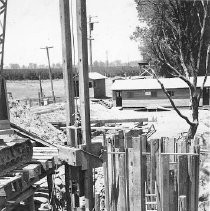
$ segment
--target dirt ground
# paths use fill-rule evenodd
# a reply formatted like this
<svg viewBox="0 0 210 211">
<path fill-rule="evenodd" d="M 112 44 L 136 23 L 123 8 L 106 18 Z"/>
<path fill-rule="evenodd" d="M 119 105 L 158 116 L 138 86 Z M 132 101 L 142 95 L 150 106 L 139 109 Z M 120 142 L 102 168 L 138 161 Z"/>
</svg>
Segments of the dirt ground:
<svg viewBox="0 0 210 211">
<path fill-rule="evenodd" d="M 24 105 L 19 105 L 14 100 L 11 110 L 11 120 L 26 129 L 38 135 L 44 139 L 50 141 L 54 144 L 61 144 L 66 140 L 66 136 L 60 131 L 54 128 L 49 122 L 54 121 L 65 121 L 66 116 L 64 103 L 56 103 L 58 104 L 39 107 L 34 107 L 30 108 Z M 178 137 L 180 133 L 187 132 L 189 127 L 187 123 L 177 115 L 175 111 L 149 112 L 142 112 L 131 110 L 120 110 L 116 108 L 108 109 L 99 104 L 90 102 L 90 116 L 92 120 L 107 119 L 112 119 L 114 120 L 126 118 L 149 118 L 148 126 L 154 124 L 156 131 L 151 138 L 170 137 Z M 38 81 L 15 81 L 17 82 L 7 81 L 7 90 L 12 93 L 13 97 L 17 99 L 32 98 L 36 98 L 39 87 Z M 201 181 L 200 192 L 201 203 L 200 204 L 200 211 L 209 210 L 209 201 L 210 189 L 210 159 L 208 154 L 202 164 L 200 176 Z M 205 110 L 199 109 L 199 121 L 200 123 L 196 134 L 203 137 L 205 141 L 205 145 L 206 149 L 210 150 L 210 114 L 209 110 Z M 55 80 L 54 82 L 55 92 L 56 96 L 63 97 L 64 95 L 64 88 L 62 80 Z M 103 189 L 103 173 L 101 169 L 98 169 L 96 173 L 98 178 L 96 186 L 99 192 Z M 43 83 L 43 88 L 46 95 L 50 94 L 50 84 L 48 80 Z M 182 113 L 190 118 L 191 112 L 189 109 L 181 109 Z M 107 80 L 108 87 L 107 91 L 107 96 L 111 96 L 111 89 L 110 91 L 111 80 Z"/>
</svg>

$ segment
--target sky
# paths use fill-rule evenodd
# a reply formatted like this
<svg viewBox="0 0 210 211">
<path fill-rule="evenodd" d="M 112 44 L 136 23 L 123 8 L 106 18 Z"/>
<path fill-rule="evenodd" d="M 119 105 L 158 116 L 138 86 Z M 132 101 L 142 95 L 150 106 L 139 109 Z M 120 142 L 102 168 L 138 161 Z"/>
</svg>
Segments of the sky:
<svg viewBox="0 0 210 211">
<path fill-rule="evenodd" d="M 5 51 L 4 64 L 8 65 L 12 63 L 17 63 L 21 65 L 27 65 L 30 63 L 47 64 L 46 51 L 39 48 L 49 46 L 53 46 L 53 49 L 50 49 L 50 55 L 51 63 L 61 63 L 62 59 L 61 38 L 61 32 L 59 8 L 59 0 L 8 0 L 7 19 L 5 45 Z M 135 60 L 140 60 L 141 58 L 138 48 L 138 43 L 129 39 L 138 24 L 137 12 L 135 6 L 134 0 L 87 0 L 87 16 L 98 16 L 92 20 L 100 22 L 95 24 L 92 34 L 94 39 L 93 44 L 93 61 L 97 60 L 106 62 L 107 56 L 109 61 L 120 60 L 123 62 L 127 62 Z M 76 28 L 76 21 L 75 12 L 73 12 L 73 19 L 74 25 Z M 76 0 L 71 0 L 73 7 L 73 11 L 75 8 L 75 4 Z M 76 49 L 77 47 L 77 40 L 76 43 Z"/>
</svg>

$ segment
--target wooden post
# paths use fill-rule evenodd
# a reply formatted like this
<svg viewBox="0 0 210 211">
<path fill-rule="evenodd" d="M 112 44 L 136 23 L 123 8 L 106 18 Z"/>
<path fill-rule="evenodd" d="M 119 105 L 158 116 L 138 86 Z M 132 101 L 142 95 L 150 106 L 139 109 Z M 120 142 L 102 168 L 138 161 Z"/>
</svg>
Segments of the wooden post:
<svg viewBox="0 0 210 211">
<path fill-rule="evenodd" d="M 89 87 L 88 64 L 88 60 L 87 37 L 87 29 L 86 6 L 86 0 L 77 0 L 76 3 L 77 26 L 78 51 L 78 58 L 79 80 L 79 85 L 80 107 L 80 111 L 82 131 L 82 135 L 83 143 L 87 145 L 86 146 L 87 151 L 90 151 L 91 145 L 91 139 L 90 120 L 90 116 L 89 93 Z M 85 173 L 85 187 L 86 209 L 88 210 L 92 210 L 94 206 L 93 199 L 93 179 L 91 163 L 88 160 L 87 164 L 88 168 Z"/>
<path fill-rule="evenodd" d="M 98 194 L 95 194 L 95 211 L 100 211 L 100 194 L 96 193 Z"/>
<path fill-rule="evenodd" d="M 27 200 L 28 206 L 28 210 L 31 211 L 35 211 L 34 199 L 34 195 L 32 194 Z"/>
<path fill-rule="evenodd" d="M 55 200 L 54 196 L 55 198 L 53 191 L 53 185 L 52 174 L 48 174 L 47 176 L 47 180 L 48 188 L 49 198 L 51 202 L 51 204 L 53 208 L 54 211 L 55 208 Z"/>
<path fill-rule="evenodd" d="M 177 184 L 176 174 L 176 170 L 172 169 L 174 170 L 170 170 L 169 173 L 169 203 L 170 211 L 177 211 L 178 199 Z"/>
<path fill-rule="evenodd" d="M 105 206 L 107 210 L 108 211 L 110 211 L 109 206 L 109 185 L 108 170 L 108 163 L 107 154 L 103 156 L 106 156 L 103 163 L 104 180 L 105 188 Z M 105 151 L 107 148 L 106 135 L 104 130 L 103 133 L 103 145 Z"/>
<path fill-rule="evenodd" d="M 133 152 L 133 148 L 127 148 L 127 157 L 128 163 L 127 165 L 129 174 L 128 172 L 128 192 L 127 196 L 129 200 L 128 201 L 128 206 L 130 209 L 130 211 L 133 211 L 134 209 L 134 179 L 133 181 L 134 174 L 134 170 L 133 155 L 134 157 Z"/>
<path fill-rule="evenodd" d="M 180 197 L 179 195 L 178 209 L 178 211 L 186 211 L 187 209 L 187 203 L 186 196 L 185 195 L 181 195 Z"/>
<path fill-rule="evenodd" d="M 156 173 L 156 164 L 155 153 L 158 148 L 158 139 L 152 139 L 150 142 L 150 193 L 153 193 L 154 194 L 155 189 Z"/>
<path fill-rule="evenodd" d="M 190 184 L 188 172 L 188 156 L 186 155 L 182 155 L 178 156 L 178 195 L 185 195 L 186 197 L 186 207 L 188 211 L 189 193 L 189 186 Z"/>
<path fill-rule="evenodd" d="M 64 81 L 66 100 L 66 126 L 69 126 L 74 124 L 75 123 L 75 119 L 74 92 L 73 75 L 72 58 L 71 37 L 70 21 L 69 8 L 69 0 L 61 0 L 59 1 L 60 13 L 61 30 L 62 36 L 62 56 Z M 71 211 L 71 198 L 69 189 L 70 187 L 70 174 L 71 168 L 66 162 L 65 167 L 65 184 L 67 200 L 67 211 Z M 75 144 L 75 137 L 74 130 L 67 129 L 67 135 L 68 139 L 66 144 L 74 148 Z"/>
<path fill-rule="evenodd" d="M 188 170 L 190 183 L 189 200 L 189 210 L 192 211 L 196 211 L 198 210 L 198 206 L 199 190 L 199 166 L 200 160 L 199 155 L 191 155 L 188 159 Z"/>
<path fill-rule="evenodd" d="M 133 145 L 134 151 L 133 156 L 133 161 L 134 167 L 133 171 L 134 176 L 133 183 L 133 189 L 134 202 L 133 200 L 134 206 L 134 211 L 145 211 L 145 180 L 144 175 L 146 171 L 146 164 L 143 158 L 142 153 L 142 147 L 143 149 L 142 142 L 142 136 L 141 136 L 137 138 L 135 136 L 133 139 Z"/>
<path fill-rule="evenodd" d="M 127 211 L 127 207 L 126 194 L 126 187 L 125 170 L 125 154 L 120 154 L 118 160 L 119 158 L 119 197 L 120 205 L 118 210 L 123 211 Z"/>
<path fill-rule="evenodd" d="M 161 189 L 161 206 L 163 211 L 169 211 L 169 155 L 161 155 L 161 162 L 160 164 L 161 168 L 160 167 L 161 175 L 161 183 L 160 181 Z"/>
<path fill-rule="evenodd" d="M 113 141 L 110 137 L 107 142 L 107 159 L 108 167 L 107 165 L 108 169 L 107 167 L 108 183 L 105 185 L 108 186 L 109 199 L 108 200 L 108 208 L 106 209 L 110 210 L 113 210 L 113 185 L 114 181 L 113 174 L 113 154 L 110 153 L 113 152 L 112 145 L 112 141 Z"/>
<path fill-rule="evenodd" d="M 75 123 L 75 119 L 74 115 L 75 113 L 74 98 L 74 94 L 73 73 L 72 61 L 71 42 L 71 36 L 70 25 L 69 4 L 69 0 L 60 0 L 60 19 L 61 23 L 62 43 L 62 48 L 63 66 L 64 84 L 65 88 L 66 104 L 66 126 L 69 126 L 74 124 Z M 67 134 L 68 138 L 67 145 L 74 147 L 75 145 L 74 130 L 67 129 Z"/>
</svg>

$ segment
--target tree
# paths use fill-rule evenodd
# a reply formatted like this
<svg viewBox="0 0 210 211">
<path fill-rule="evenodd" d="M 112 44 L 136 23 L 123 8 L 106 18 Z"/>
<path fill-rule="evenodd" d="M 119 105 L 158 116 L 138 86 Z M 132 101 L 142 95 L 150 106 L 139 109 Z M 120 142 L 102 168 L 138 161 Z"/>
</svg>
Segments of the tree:
<svg viewBox="0 0 210 211">
<path fill-rule="evenodd" d="M 8 65 L 11 67 L 9 68 L 14 69 L 20 69 L 20 65 L 15 63 L 15 64 L 12 63 Z"/>
<path fill-rule="evenodd" d="M 180 117 L 182 117 L 190 126 L 188 133 L 188 138 L 193 138 L 197 130 L 199 124 L 198 115 L 198 110 L 199 104 L 203 91 L 209 69 L 210 57 L 210 4 L 208 0 L 159 0 L 135 0 L 137 4 L 137 9 L 139 13 L 139 17 L 145 16 L 147 19 L 147 27 L 141 28 L 139 26 L 133 36 L 136 40 L 140 38 L 146 42 L 145 48 L 148 49 L 148 56 L 150 56 L 153 63 L 157 62 L 159 67 L 164 65 L 171 77 L 178 77 L 186 83 L 189 87 L 192 115 L 192 120 L 181 113 L 174 103 L 164 86 L 158 78 L 157 73 L 152 69 L 154 74 L 173 107 Z M 197 88 L 197 78 L 199 75 L 203 75 L 204 79 L 201 87 Z"/>
</svg>

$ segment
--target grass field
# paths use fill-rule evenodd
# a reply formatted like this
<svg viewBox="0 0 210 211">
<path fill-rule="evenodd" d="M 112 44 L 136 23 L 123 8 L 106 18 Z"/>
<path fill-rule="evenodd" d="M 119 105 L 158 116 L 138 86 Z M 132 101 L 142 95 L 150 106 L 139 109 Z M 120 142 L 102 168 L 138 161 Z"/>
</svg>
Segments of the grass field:
<svg viewBox="0 0 210 211">
<path fill-rule="evenodd" d="M 12 93 L 13 98 L 16 99 L 17 99 L 38 98 L 39 86 L 39 81 L 37 80 L 28 80 L 26 81 L 7 81 L 7 91 Z M 53 80 L 53 84 L 54 88 L 55 96 L 60 98 L 64 98 L 65 92 L 64 87 L 64 83 L 62 79 L 56 79 L 58 80 Z M 42 81 L 42 85 L 43 91 L 45 96 L 51 96 L 51 91 L 50 80 L 44 80 Z M 111 97 L 111 79 L 106 79 L 106 95 L 107 97 Z"/>
</svg>

